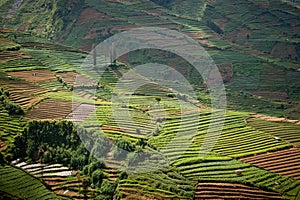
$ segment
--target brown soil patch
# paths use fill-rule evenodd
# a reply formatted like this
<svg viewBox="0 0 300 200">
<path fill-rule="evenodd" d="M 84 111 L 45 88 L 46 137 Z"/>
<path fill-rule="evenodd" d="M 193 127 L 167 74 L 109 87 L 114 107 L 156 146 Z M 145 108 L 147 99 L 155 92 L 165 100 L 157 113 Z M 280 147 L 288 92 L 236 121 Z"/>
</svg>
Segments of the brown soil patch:
<svg viewBox="0 0 300 200">
<path fill-rule="evenodd" d="M 86 39 L 92 39 L 96 37 L 97 35 L 97 33 L 95 32 L 91 32 L 93 33 L 88 34 L 83 38 Z"/>
<path fill-rule="evenodd" d="M 79 74 L 75 72 L 64 72 L 62 73 L 57 73 L 56 76 L 60 77 L 67 85 L 71 85 L 72 87 L 76 82 L 76 85 L 80 85 L 89 86 L 95 85 L 94 81 L 87 77 L 83 75 Z"/>
<path fill-rule="evenodd" d="M 268 8 L 270 4 L 270 2 L 266 1 L 252 1 L 253 4 L 257 5 L 262 8 Z"/>
<path fill-rule="evenodd" d="M 279 91 L 263 90 L 254 90 L 256 91 L 251 91 L 251 93 L 259 98 L 261 98 L 262 97 L 271 99 L 276 100 L 285 100 L 289 99 L 288 96 L 288 94 L 284 91 Z"/>
<path fill-rule="evenodd" d="M 50 70 L 32 70 L 30 71 L 22 71 L 12 72 L 8 72 L 9 75 L 26 80 L 26 81 L 34 83 L 37 82 L 44 81 L 42 82 L 47 82 L 52 80 L 56 80 L 56 77 L 52 74 Z"/>
<path fill-rule="evenodd" d="M 16 51 L 8 51 L 4 52 L 1 52 L 0 55 L 0 63 L 3 62 L 5 62 L 18 59 L 23 59 L 23 58 L 25 59 L 32 58 L 31 56 L 22 52 Z"/>
<path fill-rule="evenodd" d="M 0 141 L 0 152 L 5 151 L 7 148 L 7 146 L 5 142 L 4 141 Z"/>
<path fill-rule="evenodd" d="M 273 48 L 270 54 L 271 54 L 271 56 L 278 58 L 290 58 L 295 59 L 293 58 L 297 57 L 297 53 L 294 45 L 286 43 L 277 43 Z"/>
<path fill-rule="evenodd" d="M 217 24 L 222 31 L 225 31 L 225 27 L 228 20 L 225 18 L 219 18 L 221 19 L 216 19 L 215 18 L 214 23 Z"/>
<path fill-rule="evenodd" d="M 230 33 L 226 34 L 226 38 L 231 41 L 232 41 L 232 42 L 236 40 L 245 41 L 247 40 L 247 36 L 248 34 L 251 39 L 251 37 L 252 31 L 250 29 L 246 28 L 244 28 L 240 27 L 239 29 Z"/>
<path fill-rule="evenodd" d="M 26 23 L 24 24 L 17 29 L 18 32 L 23 32 L 29 28 L 31 24 L 32 23 Z"/>
<path fill-rule="evenodd" d="M 261 114 L 251 114 L 250 116 L 255 118 L 259 118 L 267 121 L 278 122 L 285 122 L 296 123 L 296 124 L 300 123 L 300 121 L 298 120 L 292 120 L 284 118 L 281 118 L 268 116 Z"/>
<path fill-rule="evenodd" d="M 260 189 L 255 187 L 252 187 L 240 184 L 233 183 L 229 183 L 223 182 L 225 183 L 205 182 L 201 182 L 203 183 L 198 183 L 194 198 L 195 200 L 206 199 L 223 199 L 221 200 L 228 199 L 282 199 L 281 195 L 279 193 L 266 191 Z"/>
<path fill-rule="evenodd" d="M 166 13 L 162 10 L 158 9 L 155 9 L 151 10 L 147 10 L 146 13 L 151 15 L 158 16 L 163 15 L 161 14 Z"/>
<path fill-rule="evenodd" d="M 290 148 L 292 149 L 287 149 L 274 152 L 270 152 L 262 154 L 252 156 L 240 159 L 244 162 L 249 163 L 257 167 L 262 168 L 275 173 L 278 173 L 284 176 L 291 177 L 297 180 L 300 180 L 300 150 L 297 148 Z"/>
<path fill-rule="evenodd" d="M 217 67 L 219 68 L 219 72 L 220 72 L 223 79 L 223 82 L 226 84 L 228 84 L 232 82 L 233 72 L 233 67 L 232 63 L 220 63 L 222 64 L 218 64 Z"/>
<path fill-rule="evenodd" d="M 48 99 L 34 106 L 25 116 L 25 118 L 29 119 L 40 120 L 55 120 L 64 119 L 72 110 L 72 106 L 73 106 L 71 101 L 60 100 Z"/>
<path fill-rule="evenodd" d="M 79 17 L 76 23 L 78 25 L 82 24 L 91 23 L 99 21 L 106 21 L 117 20 L 116 18 L 112 18 L 108 16 L 103 13 L 101 13 L 94 8 L 86 8 L 81 12 Z"/>
<path fill-rule="evenodd" d="M 42 99 L 36 95 L 49 91 L 35 84 L 24 81 L 16 81 L 10 80 L 8 81 L 0 81 L 1 87 L 2 87 L 10 92 L 9 99 L 16 103 L 21 105 L 23 109 L 27 109 L 28 108 L 40 100 Z"/>
</svg>

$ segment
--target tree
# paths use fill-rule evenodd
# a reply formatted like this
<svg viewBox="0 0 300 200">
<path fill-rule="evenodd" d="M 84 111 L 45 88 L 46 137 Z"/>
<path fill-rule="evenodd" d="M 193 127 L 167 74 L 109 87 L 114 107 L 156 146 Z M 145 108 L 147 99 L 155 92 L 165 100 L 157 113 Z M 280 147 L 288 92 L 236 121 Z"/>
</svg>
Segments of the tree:
<svg viewBox="0 0 300 200">
<path fill-rule="evenodd" d="M 159 102 L 160 104 L 161 98 L 160 97 L 156 97 L 155 99 L 159 105 Z"/>
</svg>

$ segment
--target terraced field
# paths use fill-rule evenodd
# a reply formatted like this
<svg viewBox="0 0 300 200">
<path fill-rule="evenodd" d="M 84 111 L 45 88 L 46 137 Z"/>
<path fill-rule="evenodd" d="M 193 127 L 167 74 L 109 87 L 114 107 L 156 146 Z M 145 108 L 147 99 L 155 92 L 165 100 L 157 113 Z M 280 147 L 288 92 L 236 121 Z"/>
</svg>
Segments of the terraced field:
<svg viewBox="0 0 300 200">
<path fill-rule="evenodd" d="M 247 157 L 239 159 L 244 162 L 249 163 L 257 167 L 265 169 L 274 173 L 276 173 L 280 174 L 284 176 L 291 177 L 299 181 L 300 179 L 300 150 L 297 148 L 292 148 L 288 149 L 272 152 Z"/>
<path fill-rule="evenodd" d="M 42 180 L 52 191 L 58 195 L 69 198 L 74 199 L 84 199 L 85 194 L 88 199 L 93 199 L 95 196 L 95 191 L 91 188 L 87 188 L 85 192 L 81 191 L 83 187 L 83 179 L 86 177 L 75 176 L 75 172 L 65 167 L 60 164 L 39 164 L 41 163 L 30 164 L 17 160 L 12 163 L 21 168 L 30 174 Z"/>
<path fill-rule="evenodd" d="M 44 69 L 45 70 L 40 70 L 22 71 L 12 72 L 8 72 L 8 74 L 14 77 L 16 77 L 24 80 L 30 82 L 34 83 L 39 82 L 47 82 L 52 80 L 56 80 L 56 78 L 52 73 L 50 70 Z"/>
<path fill-rule="evenodd" d="M 210 199 L 275 199 L 283 199 L 281 195 L 278 193 L 267 191 L 265 191 L 255 187 L 246 186 L 246 185 L 230 183 L 221 183 L 223 182 L 218 183 L 210 182 L 202 182 L 197 185 L 197 189 L 194 198 L 195 200 Z"/>
<path fill-rule="evenodd" d="M 70 101 L 60 100 L 48 99 L 34 106 L 25 116 L 26 119 L 45 120 L 53 120 L 64 119 L 72 110 L 72 102 Z"/>
<path fill-rule="evenodd" d="M 20 123 L 20 119 L 17 117 L 13 117 L 9 115 L 6 111 L 2 110 L 0 112 L 0 139 L 1 143 L 0 152 L 4 152 L 7 148 L 7 147 L 11 147 L 14 141 L 14 137 L 21 133 L 23 129 L 22 125 Z"/>
<path fill-rule="evenodd" d="M 296 147 L 300 147 L 300 125 L 288 122 L 274 122 L 261 119 L 257 118 L 249 118 L 251 119 L 247 119 L 249 127 L 250 126 L 251 126 L 257 130 L 266 132 L 267 133 L 279 138 L 280 139 L 288 141 Z"/>
<path fill-rule="evenodd" d="M 0 179 L 1 177 L 0 186 L 1 194 L 3 194 L 5 199 L 5 193 L 10 194 L 14 194 L 13 198 L 22 199 L 58 199 L 59 197 L 53 193 L 54 192 L 48 190 L 45 185 L 40 182 L 37 178 L 35 178 L 22 170 L 8 165 L 0 165 Z M 6 197 L 9 198 L 10 196 Z"/>
<path fill-rule="evenodd" d="M 158 199 L 162 200 L 167 199 L 189 199 L 193 196 L 193 192 L 195 184 L 195 182 L 187 179 L 179 174 L 168 169 L 164 169 L 163 172 L 153 172 L 145 174 L 134 175 L 129 178 L 125 180 L 121 180 L 119 185 L 117 189 L 121 198 L 124 199 Z"/>
<path fill-rule="evenodd" d="M 13 101 L 13 102 L 21 105 L 23 109 L 27 109 L 42 99 L 42 98 L 37 95 L 39 95 L 47 92 L 48 90 L 39 86 L 39 85 L 21 80 L 15 80 L 9 79 L 8 77 L 4 77 L 7 79 L 0 79 L 1 87 L 9 91 L 10 95 L 9 94 L 9 99 Z"/>
</svg>

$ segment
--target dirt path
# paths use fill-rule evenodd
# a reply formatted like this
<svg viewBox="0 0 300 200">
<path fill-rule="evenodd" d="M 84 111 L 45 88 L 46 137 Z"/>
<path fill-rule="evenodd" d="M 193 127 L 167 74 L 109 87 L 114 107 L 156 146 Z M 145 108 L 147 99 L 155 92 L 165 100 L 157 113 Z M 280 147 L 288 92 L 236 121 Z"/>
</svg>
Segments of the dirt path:
<svg viewBox="0 0 300 200">
<path fill-rule="evenodd" d="M 261 114 L 250 114 L 251 117 L 258 118 L 268 121 L 277 122 L 286 122 L 298 124 L 300 125 L 300 120 L 292 120 L 284 118 L 273 117 Z"/>
</svg>

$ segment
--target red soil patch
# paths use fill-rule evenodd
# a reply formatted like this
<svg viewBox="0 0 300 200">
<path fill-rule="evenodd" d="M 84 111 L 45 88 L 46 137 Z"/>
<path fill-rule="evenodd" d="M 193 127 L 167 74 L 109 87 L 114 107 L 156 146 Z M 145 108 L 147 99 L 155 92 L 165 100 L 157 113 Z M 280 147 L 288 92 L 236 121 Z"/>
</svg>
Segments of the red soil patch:
<svg viewBox="0 0 300 200">
<path fill-rule="evenodd" d="M 277 193 L 273 192 L 265 191 L 255 187 L 252 187 L 240 184 L 230 183 L 213 183 L 208 182 L 204 183 L 198 183 L 194 198 L 195 200 L 210 199 L 217 199 L 221 200 L 228 199 L 282 199 L 281 195 Z"/>
<path fill-rule="evenodd" d="M 32 70 L 30 71 L 22 71 L 12 72 L 8 72 L 9 75 L 26 80 L 26 81 L 35 83 L 36 82 L 41 82 L 39 81 L 47 82 L 52 80 L 56 80 L 56 77 L 52 74 L 50 70 Z"/>
<path fill-rule="evenodd" d="M 287 149 L 274 152 L 270 152 L 240 159 L 244 162 L 249 163 L 257 167 L 265 169 L 272 172 L 281 174 L 281 175 L 294 178 L 296 180 L 300 180 L 300 150 L 297 148 L 289 148 L 291 149 Z"/>
<path fill-rule="evenodd" d="M 116 18 L 112 18 L 104 14 L 99 12 L 94 8 L 86 8 L 81 12 L 79 17 L 76 23 L 78 25 L 82 24 L 91 23 L 99 21 L 106 21 L 117 20 Z"/>
</svg>

